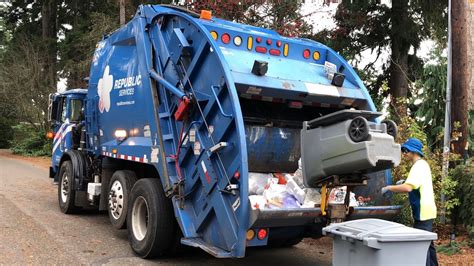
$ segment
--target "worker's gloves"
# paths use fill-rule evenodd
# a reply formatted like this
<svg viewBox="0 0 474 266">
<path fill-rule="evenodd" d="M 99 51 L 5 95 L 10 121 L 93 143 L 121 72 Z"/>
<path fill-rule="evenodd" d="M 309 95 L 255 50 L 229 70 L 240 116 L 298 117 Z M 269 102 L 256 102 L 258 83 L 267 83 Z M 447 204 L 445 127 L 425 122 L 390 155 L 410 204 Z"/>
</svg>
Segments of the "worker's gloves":
<svg viewBox="0 0 474 266">
<path fill-rule="evenodd" d="M 405 183 L 405 181 L 406 180 L 402 179 L 398 181 L 397 180 L 396 185 L 400 185 Z"/>
<path fill-rule="evenodd" d="M 389 191 L 388 187 L 382 187 L 381 192 L 382 195 L 385 195 L 388 191 L 389 193 Z"/>
</svg>

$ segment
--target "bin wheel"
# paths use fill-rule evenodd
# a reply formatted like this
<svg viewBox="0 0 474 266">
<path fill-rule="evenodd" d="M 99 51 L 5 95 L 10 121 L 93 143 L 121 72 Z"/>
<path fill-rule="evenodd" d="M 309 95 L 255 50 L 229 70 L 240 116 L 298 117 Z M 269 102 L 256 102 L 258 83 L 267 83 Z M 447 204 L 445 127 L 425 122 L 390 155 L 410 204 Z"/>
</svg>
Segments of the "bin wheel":
<svg viewBox="0 0 474 266">
<path fill-rule="evenodd" d="M 171 255 L 177 230 L 172 207 L 171 201 L 165 194 L 159 179 L 155 178 L 145 178 L 137 181 L 131 191 L 127 219 L 128 236 L 132 250 L 138 255 L 143 258 L 154 258 L 167 255 Z"/>
<path fill-rule="evenodd" d="M 395 140 L 398 132 L 396 123 L 394 121 L 390 120 L 384 120 L 382 123 L 386 124 L 387 130 L 387 134 L 391 135 Z"/>
<path fill-rule="evenodd" d="M 58 196 L 59 206 L 61 211 L 66 214 L 71 214 L 76 212 L 79 208 L 75 206 L 75 191 L 73 187 L 74 182 L 74 178 L 72 162 L 68 160 L 69 161 L 64 161 L 61 165 L 59 173 Z"/>
<path fill-rule="evenodd" d="M 350 123 L 348 133 L 351 140 L 355 142 L 359 142 L 367 140 L 367 139 L 369 135 L 369 128 L 367 120 L 363 117 L 355 117 Z"/>
<path fill-rule="evenodd" d="M 109 218 L 113 226 L 118 229 L 122 229 L 126 227 L 126 218 L 128 210 L 128 201 L 131 190 L 134 184 L 137 180 L 136 174 L 132 171 L 126 170 L 119 170 L 114 173 L 111 178 L 109 182 L 108 199 L 108 204 L 107 208 L 108 210 Z"/>
</svg>

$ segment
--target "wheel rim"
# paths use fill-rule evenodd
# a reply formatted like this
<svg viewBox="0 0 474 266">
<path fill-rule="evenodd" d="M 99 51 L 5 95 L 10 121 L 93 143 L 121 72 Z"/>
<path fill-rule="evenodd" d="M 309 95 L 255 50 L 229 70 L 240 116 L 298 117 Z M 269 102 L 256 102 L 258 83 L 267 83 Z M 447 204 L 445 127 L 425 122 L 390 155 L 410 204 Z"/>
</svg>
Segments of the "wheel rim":
<svg viewBox="0 0 474 266">
<path fill-rule="evenodd" d="M 69 187 L 69 179 L 67 174 L 66 171 L 63 175 L 61 183 L 61 192 L 60 194 L 62 202 L 64 202 L 64 204 L 67 200 Z"/>
<path fill-rule="evenodd" d="M 146 201 L 144 197 L 140 196 L 134 201 L 134 202 L 132 210 L 132 231 L 135 238 L 140 241 L 144 239 L 146 235 L 147 231 L 149 214 L 147 201 Z"/>
<path fill-rule="evenodd" d="M 367 130 L 367 125 L 363 119 L 361 118 L 356 118 L 351 121 L 349 132 L 350 133 L 350 137 L 355 141 L 359 141 L 363 140 L 366 136 Z"/>
<path fill-rule="evenodd" d="M 123 187 L 121 183 L 117 179 L 112 185 L 109 193 L 109 197 L 108 201 L 110 212 L 114 219 L 119 219 L 121 216 L 123 212 L 124 197 L 123 192 Z"/>
</svg>

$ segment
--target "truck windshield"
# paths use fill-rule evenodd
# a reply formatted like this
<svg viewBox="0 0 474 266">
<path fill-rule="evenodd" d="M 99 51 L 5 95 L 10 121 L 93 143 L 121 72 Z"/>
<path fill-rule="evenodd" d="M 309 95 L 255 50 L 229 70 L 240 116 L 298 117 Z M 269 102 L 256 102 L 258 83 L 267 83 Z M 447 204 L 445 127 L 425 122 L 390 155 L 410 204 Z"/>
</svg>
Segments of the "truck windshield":
<svg viewBox="0 0 474 266">
<path fill-rule="evenodd" d="M 69 120 L 72 121 L 80 121 L 82 118 L 82 100 L 80 99 L 71 99 L 70 102 L 70 111 Z"/>
</svg>

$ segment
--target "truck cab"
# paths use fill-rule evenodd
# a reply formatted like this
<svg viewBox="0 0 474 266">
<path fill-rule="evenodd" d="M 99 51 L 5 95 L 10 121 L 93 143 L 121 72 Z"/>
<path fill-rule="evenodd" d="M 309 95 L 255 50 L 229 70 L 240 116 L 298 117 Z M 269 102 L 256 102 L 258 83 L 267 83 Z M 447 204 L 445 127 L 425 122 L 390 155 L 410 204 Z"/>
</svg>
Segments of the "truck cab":
<svg viewBox="0 0 474 266">
<path fill-rule="evenodd" d="M 81 132 L 80 131 L 81 125 L 84 121 L 84 103 L 87 93 L 87 89 L 72 89 L 59 93 L 53 93 L 49 95 L 48 118 L 51 127 L 51 131 L 47 136 L 53 139 L 52 159 L 50 169 L 49 177 L 54 179 L 57 183 L 57 176 L 60 160 L 64 152 L 74 149 L 79 149 L 80 147 Z"/>
</svg>

